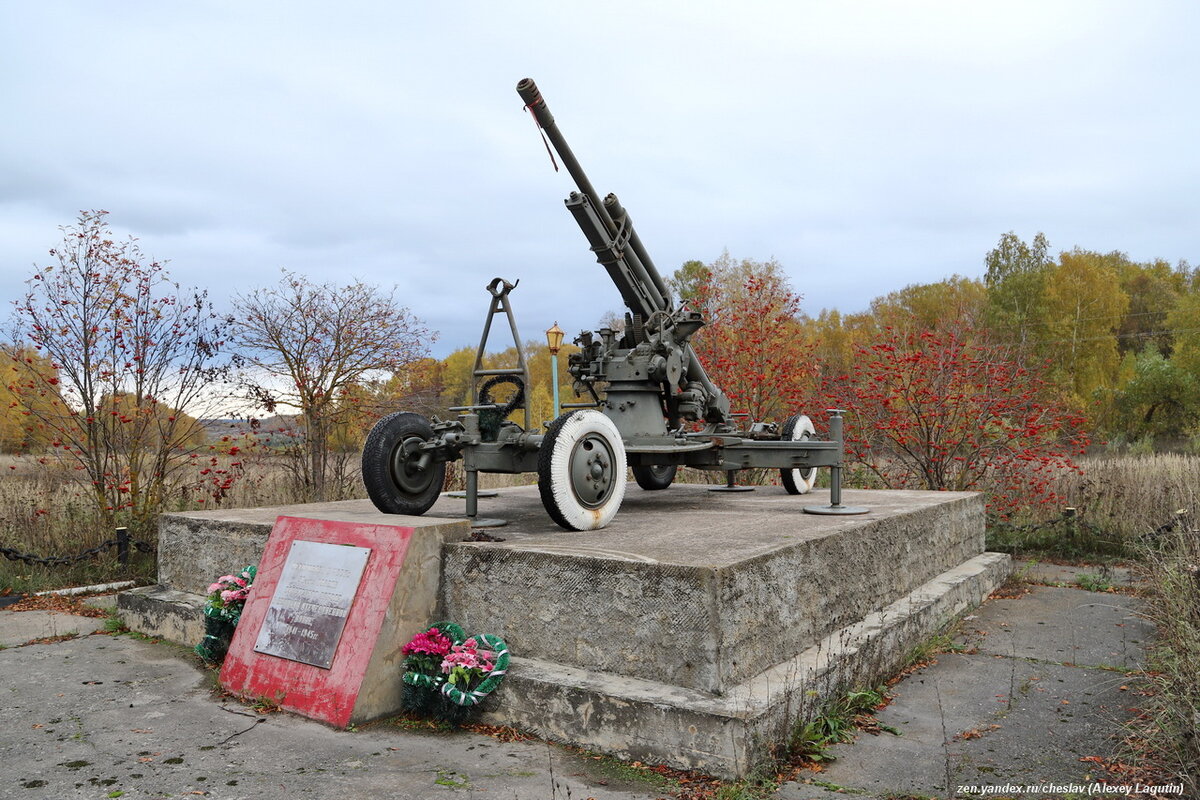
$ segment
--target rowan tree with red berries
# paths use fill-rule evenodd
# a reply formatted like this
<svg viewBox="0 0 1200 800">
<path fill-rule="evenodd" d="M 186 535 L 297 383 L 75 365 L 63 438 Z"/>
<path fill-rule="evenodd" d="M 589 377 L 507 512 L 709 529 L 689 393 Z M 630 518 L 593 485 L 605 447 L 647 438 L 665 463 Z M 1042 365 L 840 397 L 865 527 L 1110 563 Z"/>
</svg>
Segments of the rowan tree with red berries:
<svg viewBox="0 0 1200 800">
<path fill-rule="evenodd" d="M 846 436 L 847 459 L 862 464 L 887 487 L 939 490 L 978 490 L 987 492 L 990 512 L 1006 517 L 1020 506 L 1056 502 L 1049 480 L 1060 470 L 1080 470 L 1070 456 L 1082 454 L 1089 441 L 1085 418 L 1054 399 L 1050 384 L 1033 370 L 1019 365 L 1001 347 L 970 341 L 952 332 L 901 332 L 888 328 L 874 342 L 856 347 L 856 362 L 849 373 L 833 379 L 826 388 L 829 402 L 848 409 Z"/>
<path fill-rule="evenodd" d="M 732 411 L 746 413 L 751 421 L 781 421 L 802 406 L 815 392 L 817 373 L 811 346 L 807 346 L 798 322 L 801 296 L 793 292 L 780 264 L 775 261 L 734 260 L 727 253 L 707 267 L 691 261 L 692 269 L 685 275 L 686 266 L 675 274 L 675 285 L 680 288 L 688 278 L 683 300 L 704 313 L 706 324 L 692 339 L 693 347 L 711 378 L 730 398 Z"/>
<path fill-rule="evenodd" d="M 239 468 L 217 461 L 196 418 L 190 416 L 225 372 L 220 360 L 227 321 L 216 314 L 203 291 L 185 291 L 169 279 L 162 263 L 147 261 L 133 238 L 117 243 L 105 221 L 106 211 L 82 211 L 75 225 L 62 228 L 63 242 L 49 252 L 54 262 L 37 269 L 25 296 L 16 304 L 7 389 L 17 397 L 35 440 L 50 445 L 40 459 L 46 465 L 60 464 L 87 489 L 104 528 L 122 523 L 139 535 L 151 534 L 157 513 L 171 491 L 184 487 L 223 494 L 239 476 Z"/>
</svg>

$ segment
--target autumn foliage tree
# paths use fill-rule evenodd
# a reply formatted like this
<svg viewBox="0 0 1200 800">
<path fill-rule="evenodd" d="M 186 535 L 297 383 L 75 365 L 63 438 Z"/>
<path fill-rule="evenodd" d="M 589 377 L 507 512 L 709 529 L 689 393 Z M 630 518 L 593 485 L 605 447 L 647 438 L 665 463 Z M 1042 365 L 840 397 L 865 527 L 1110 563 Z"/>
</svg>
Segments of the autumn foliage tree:
<svg viewBox="0 0 1200 800">
<path fill-rule="evenodd" d="M 0 453 L 23 453 L 42 450 L 48 443 L 47 432 L 35 422 L 41 415 L 46 413 L 59 398 L 57 393 L 42 394 L 37 392 L 21 391 L 22 377 L 27 372 L 40 373 L 54 377 L 55 371 L 48 360 L 31 347 L 0 346 Z"/>
<path fill-rule="evenodd" d="M 435 338 L 409 310 L 397 304 L 394 295 L 358 281 L 342 287 L 333 283 L 315 284 L 302 276 L 286 272 L 278 285 L 250 292 L 235 299 L 235 339 L 249 368 L 243 381 L 252 399 L 270 414 L 291 409 L 298 413 L 301 426 L 295 447 L 297 476 L 305 500 L 319 501 L 338 498 L 349 489 L 352 473 L 351 463 L 358 459 L 357 443 L 345 434 L 348 428 L 361 428 L 363 415 L 379 415 L 381 408 L 363 408 L 363 385 L 384 374 L 402 371 L 427 354 L 427 344 Z M 336 447 L 339 440 L 348 446 Z"/>
<path fill-rule="evenodd" d="M 1083 430 L 1084 419 L 1055 403 L 1046 380 L 1009 359 L 1005 350 L 985 344 L 968 344 L 952 332 L 903 332 L 887 329 L 876 341 L 858 348 L 856 366 L 828 386 L 829 401 L 849 410 L 846 434 L 847 457 L 865 466 L 888 487 L 940 490 L 987 490 L 991 512 L 1005 516 L 1022 505 L 1055 502 L 1049 479 L 1058 471 L 1078 469 L 1070 456 L 1081 453 L 1089 441 Z"/>
<path fill-rule="evenodd" d="M 985 255 L 987 298 L 987 313 L 990 327 L 998 331 L 1005 331 L 1014 343 L 1017 357 L 1023 360 L 1034 355 L 1042 338 L 1045 315 L 1044 299 L 1046 278 L 1053 265 L 1048 240 L 1040 231 L 1029 244 L 1025 242 L 1011 231 L 1002 235 L 996 247 Z"/>
<path fill-rule="evenodd" d="M 793 291 L 779 262 L 734 261 L 727 253 L 701 271 L 694 267 L 688 277 L 693 291 L 690 303 L 704 314 L 707 323 L 692 339 L 693 346 L 713 381 L 730 397 L 733 411 L 746 413 L 753 421 L 781 421 L 813 395 L 817 372 L 810 347 L 806 345 L 798 320 L 800 296 Z"/>
<path fill-rule="evenodd" d="M 143 534 L 151 528 L 169 490 L 180 482 L 208 484 L 222 492 L 237 475 L 223 468 L 196 467 L 205 445 L 198 421 L 182 411 L 194 408 L 225 372 L 220 359 L 228 321 L 215 313 L 204 292 L 184 290 L 171 281 L 161 263 L 146 261 L 135 240 L 114 241 L 103 211 L 83 212 L 74 226 L 63 227 L 63 243 L 50 251 L 53 262 L 38 269 L 25 296 L 16 304 L 8 388 L 24 408 L 31 436 L 49 444 L 51 456 L 73 467 L 69 472 L 86 485 L 104 525 L 110 527 L 120 521 Z"/>
</svg>

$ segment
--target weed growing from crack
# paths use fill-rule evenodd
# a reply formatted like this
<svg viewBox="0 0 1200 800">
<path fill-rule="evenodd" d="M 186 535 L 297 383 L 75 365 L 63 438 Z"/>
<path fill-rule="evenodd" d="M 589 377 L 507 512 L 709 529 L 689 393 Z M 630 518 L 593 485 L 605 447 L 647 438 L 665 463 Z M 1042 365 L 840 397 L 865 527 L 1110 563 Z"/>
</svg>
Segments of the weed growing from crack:
<svg viewBox="0 0 1200 800">
<path fill-rule="evenodd" d="M 828 702 L 817 716 L 796 726 L 789 743 L 794 758 L 817 763 L 834 759 L 827 751 L 829 746 L 853 740 L 856 730 L 868 725 L 893 732 L 873 720 L 874 712 L 889 702 L 883 687 L 860 689 L 848 692 Z"/>
<path fill-rule="evenodd" d="M 1082 573 L 1076 576 L 1076 583 L 1079 587 L 1088 591 L 1099 592 L 1109 592 L 1113 587 L 1112 583 L 1101 574 Z"/>
</svg>

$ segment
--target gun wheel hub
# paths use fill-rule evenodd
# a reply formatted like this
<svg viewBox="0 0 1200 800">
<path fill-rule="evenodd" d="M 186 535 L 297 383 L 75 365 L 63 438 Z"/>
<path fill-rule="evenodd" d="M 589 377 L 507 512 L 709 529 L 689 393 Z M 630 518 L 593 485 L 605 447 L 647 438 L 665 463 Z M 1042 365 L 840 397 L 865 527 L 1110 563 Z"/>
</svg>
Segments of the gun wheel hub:
<svg viewBox="0 0 1200 800">
<path fill-rule="evenodd" d="M 613 491 L 613 476 L 611 468 L 614 460 L 613 453 L 608 443 L 603 437 L 595 435 L 587 435 L 576 443 L 570 457 L 570 480 L 573 493 L 581 505 L 590 508 L 600 507 Z"/>
<path fill-rule="evenodd" d="M 428 487 L 431 477 L 429 469 L 420 469 L 419 460 L 421 453 L 420 446 L 424 440 L 414 436 L 406 439 L 397 446 L 393 452 L 391 468 L 393 480 L 398 488 L 405 492 L 412 494 L 417 494 L 423 491 Z"/>
</svg>

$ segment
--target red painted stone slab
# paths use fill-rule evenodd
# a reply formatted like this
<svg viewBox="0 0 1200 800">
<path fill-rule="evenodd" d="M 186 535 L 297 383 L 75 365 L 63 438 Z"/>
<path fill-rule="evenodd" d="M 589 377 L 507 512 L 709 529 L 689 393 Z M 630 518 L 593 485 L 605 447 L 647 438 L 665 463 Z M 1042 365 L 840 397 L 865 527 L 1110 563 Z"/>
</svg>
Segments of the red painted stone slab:
<svg viewBox="0 0 1200 800">
<path fill-rule="evenodd" d="M 268 539 L 257 576 L 220 674 L 223 688 L 243 698 L 267 698 L 287 710 L 340 727 L 351 724 L 361 688 L 392 602 L 414 529 L 406 526 L 392 526 L 280 516 Z M 329 670 L 253 650 L 294 540 L 371 548 L 370 554 Z"/>
</svg>

